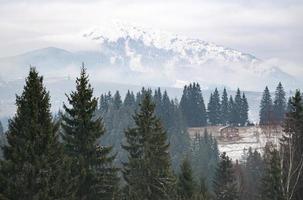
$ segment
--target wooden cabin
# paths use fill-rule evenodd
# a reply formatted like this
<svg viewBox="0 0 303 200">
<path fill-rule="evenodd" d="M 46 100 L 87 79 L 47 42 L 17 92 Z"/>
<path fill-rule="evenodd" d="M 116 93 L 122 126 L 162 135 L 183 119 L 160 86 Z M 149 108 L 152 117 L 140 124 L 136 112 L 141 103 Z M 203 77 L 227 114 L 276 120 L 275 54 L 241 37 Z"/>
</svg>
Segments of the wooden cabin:
<svg viewBox="0 0 303 200">
<path fill-rule="evenodd" d="M 220 131 L 220 136 L 222 139 L 233 140 L 239 138 L 239 129 L 237 127 L 231 126 L 226 126 L 221 128 L 220 127 L 219 133 Z"/>
</svg>

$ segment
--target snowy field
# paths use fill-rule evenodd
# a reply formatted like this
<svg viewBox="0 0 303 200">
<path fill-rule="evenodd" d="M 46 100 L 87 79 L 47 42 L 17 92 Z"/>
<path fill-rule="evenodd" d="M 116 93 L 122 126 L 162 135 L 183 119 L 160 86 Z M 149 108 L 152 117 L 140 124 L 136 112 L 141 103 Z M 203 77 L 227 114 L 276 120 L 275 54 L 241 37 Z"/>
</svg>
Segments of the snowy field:
<svg viewBox="0 0 303 200">
<path fill-rule="evenodd" d="M 261 127 L 257 126 L 245 127 L 239 127 L 239 137 L 229 140 L 220 136 L 220 129 L 223 126 L 207 126 L 209 127 L 189 128 L 188 132 L 191 138 L 194 138 L 196 133 L 197 134 L 203 135 L 205 128 L 207 128 L 207 131 L 213 135 L 217 139 L 220 153 L 226 152 L 228 156 L 232 158 L 233 161 L 237 160 L 241 161 L 241 160 L 245 159 L 245 155 L 251 146 L 253 150 L 255 149 L 262 153 L 264 148 L 267 143 L 271 143 L 275 146 L 277 146 L 282 135 L 282 127 Z"/>
</svg>

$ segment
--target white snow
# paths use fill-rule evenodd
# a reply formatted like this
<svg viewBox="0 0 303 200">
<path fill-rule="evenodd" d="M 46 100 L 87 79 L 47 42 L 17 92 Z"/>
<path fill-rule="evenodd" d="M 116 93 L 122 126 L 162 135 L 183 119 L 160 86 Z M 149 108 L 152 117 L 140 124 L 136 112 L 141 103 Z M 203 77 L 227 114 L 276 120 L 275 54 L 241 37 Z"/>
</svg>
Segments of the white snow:
<svg viewBox="0 0 303 200">
<path fill-rule="evenodd" d="M 240 139 L 231 141 L 222 140 L 219 136 L 219 132 L 220 126 L 213 127 L 207 127 L 207 129 L 217 140 L 220 153 L 226 152 L 229 157 L 234 161 L 238 160 L 242 161 L 250 146 L 253 150 L 257 149 L 260 153 L 263 153 L 263 150 L 267 143 L 271 143 L 275 146 L 279 146 L 279 139 L 282 135 L 282 131 L 281 127 L 269 128 L 260 128 L 259 126 L 245 127 L 240 127 L 239 130 Z M 201 128 L 189 129 L 189 133 L 192 138 L 195 133 L 202 134 L 204 133 L 204 129 L 202 126 Z"/>
</svg>

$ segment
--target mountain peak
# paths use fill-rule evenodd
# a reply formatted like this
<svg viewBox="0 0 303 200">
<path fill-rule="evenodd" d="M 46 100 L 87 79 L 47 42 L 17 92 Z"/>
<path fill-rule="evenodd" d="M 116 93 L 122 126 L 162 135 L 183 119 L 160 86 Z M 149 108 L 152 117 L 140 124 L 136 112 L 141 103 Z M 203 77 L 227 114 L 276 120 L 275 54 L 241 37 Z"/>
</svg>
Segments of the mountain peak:
<svg viewBox="0 0 303 200">
<path fill-rule="evenodd" d="M 136 41 L 142 43 L 147 47 L 151 47 L 156 48 L 160 50 L 171 51 L 180 55 L 183 59 L 187 60 L 190 64 L 201 64 L 209 62 L 209 60 L 218 59 L 222 61 L 241 62 L 248 62 L 246 63 L 257 62 L 261 60 L 249 54 L 241 53 L 243 52 L 238 51 L 198 39 L 194 39 L 182 36 L 168 32 L 155 30 L 148 28 L 144 28 L 126 23 L 116 22 L 109 26 L 105 26 L 94 28 L 82 35 L 87 38 L 98 42 L 102 44 L 111 43 L 116 43 L 120 40 L 127 41 Z"/>
</svg>

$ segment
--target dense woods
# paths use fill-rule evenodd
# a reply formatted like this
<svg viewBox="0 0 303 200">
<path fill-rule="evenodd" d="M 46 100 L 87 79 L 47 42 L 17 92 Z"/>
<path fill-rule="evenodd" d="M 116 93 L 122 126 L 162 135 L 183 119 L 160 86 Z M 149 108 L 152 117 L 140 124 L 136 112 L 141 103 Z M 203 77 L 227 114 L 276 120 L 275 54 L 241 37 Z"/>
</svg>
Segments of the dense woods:
<svg viewBox="0 0 303 200">
<path fill-rule="evenodd" d="M 5 140 L 1 140 L 3 157 L 0 161 L 0 199 L 51 199 L 68 199 L 91 200 L 97 199 L 152 200 L 207 200 L 211 199 L 222 200 L 254 199 L 271 200 L 299 200 L 303 198 L 303 108 L 302 95 L 299 90 L 287 102 L 285 92 L 281 83 L 277 86 L 273 100 L 269 88 L 265 88 L 260 105 L 260 125 L 281 125 L 284 131 L 278 147 L 268 143 L 263 151 L 250 148 L 241 161 L 232 160 L 225 152 L 220 153 L 217 140 L 207 128 L 207 125 L 247 126 L 249 122 L 248 116 L 249 106 L 245 93 L 238 89 L 235 96 L 229 96 L 225 88 L 221 96 L 217 88 L 211 95 L 206 107 L 199 83 L 192 83 L 184 87 L 181 100 L 171 99 L 166 92 L 159 88 L 154 91 L 144 88 L 139 92 L 128 91 L 123 100 L 118 90 L 113 95 L 109 92 L 96 98 L 86 70 L 83 65 L 80 75 L 76 80 L 75 90 L 68 95 L 61 114 L 54 118 L 51 112 L 50 96 L 43 82 L 43 77 L 39 75 L 35 68 L 31 68 L 22 93 L 16 97 L 17 112 L 13 118 L 9 120 L 9 126 L 5 134 Z M 187 127 L 206 127 L 203 135 L 196 134 L 193 138 L 189 138 Z M 0 122 L 0 135 L 3 135 L 3 128 Z"/>
</svg>

